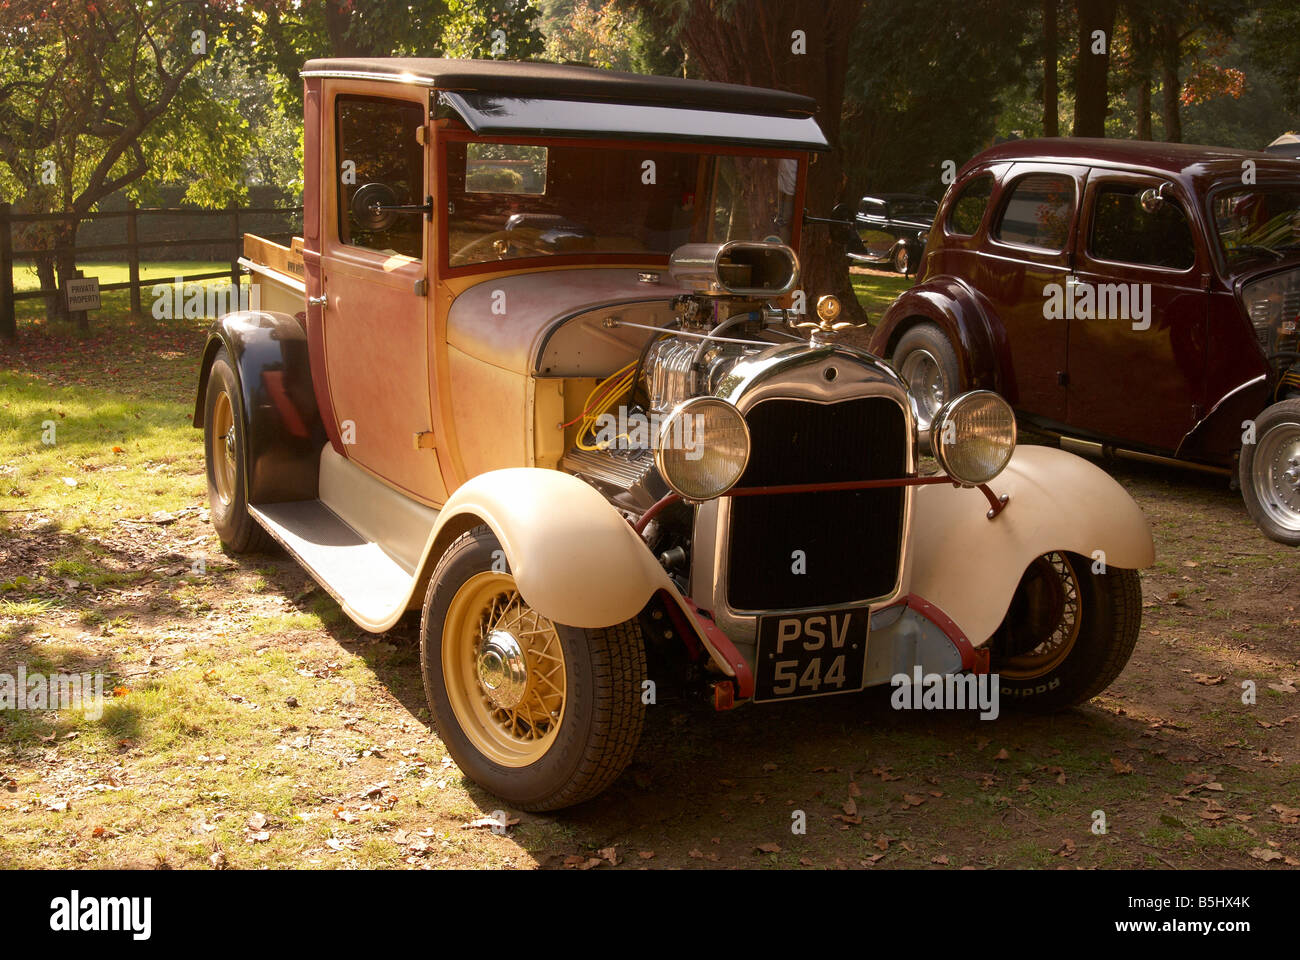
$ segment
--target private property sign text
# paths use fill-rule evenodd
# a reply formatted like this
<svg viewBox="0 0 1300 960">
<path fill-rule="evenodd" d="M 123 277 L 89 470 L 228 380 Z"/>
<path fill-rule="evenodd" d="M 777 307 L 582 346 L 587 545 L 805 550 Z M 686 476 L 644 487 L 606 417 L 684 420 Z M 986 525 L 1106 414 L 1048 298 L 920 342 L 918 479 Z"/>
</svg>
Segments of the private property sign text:
<svg viewBox="0 0 1300 960">
<path fill-rule="evenodd" d="M 66 290 L 68 311 L 98 310 L 101 306 L 98 278 L 77 278 L 68 280 Z"/>
</svg>

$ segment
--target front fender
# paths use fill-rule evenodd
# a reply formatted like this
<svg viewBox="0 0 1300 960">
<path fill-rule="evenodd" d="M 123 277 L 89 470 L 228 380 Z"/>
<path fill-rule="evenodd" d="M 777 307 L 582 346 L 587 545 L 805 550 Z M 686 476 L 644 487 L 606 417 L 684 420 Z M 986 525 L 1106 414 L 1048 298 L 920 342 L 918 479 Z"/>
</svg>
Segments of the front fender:
<svg viewBox="0 0 1300 960">
<path fill-rule="evenodd" d="M 902 336 L 916 323 L 929 322 L 941 328 L 955 349 L 966 389 L 992 389 L 1010 399 L 1014 391 L 1014 379 L 1002 361 L 1007 354 L 999 325 L 991 323 L 974 290 L 954 278 L 941 276 L 915 285 L 902 293 L 886 310 L 871 337 L 869 351 L 888 360 Z"/>
<path fill-rule="evenodd" d="M 1069 551 L 1091 558 L 1100 550 L 1108 567 L 1142 569 L 1155 562 L 1151 529 L 1138 505 L 1114 479 L 1090 462 L 1061 450 L 1043 446 L 1022 446 L 1016 450 L 1008 467 L 989 485 L 996 494 L 1010 496 L 1007 505 L 992 521 L 987 518 L 988 502 L 979 490 L 936 484 L 915 489 L 905 576 L 910 576 L 909 591 L 935 604 L 978 646 L 986 642 L 1003 620 L 1022 574 L 1035 557 L 1053 551 Z"/>
<path fill-rule="evenodd" d="M 486 524 L 498 538 L 523 600 L 536 611 L 555 622 L 586 628 L 608 627 L 637 616 L 657 590 L 667 590 L 680 605 L 681 598 L 674 584 L 626 519 L 585 482 L 558 471 L 534 468 L 512 468 L 481 473 L 458 488 L 440 512 L 432 534 L 430 553 L 433 563 L 458 535 L 480 522 Z"/>
</svg>

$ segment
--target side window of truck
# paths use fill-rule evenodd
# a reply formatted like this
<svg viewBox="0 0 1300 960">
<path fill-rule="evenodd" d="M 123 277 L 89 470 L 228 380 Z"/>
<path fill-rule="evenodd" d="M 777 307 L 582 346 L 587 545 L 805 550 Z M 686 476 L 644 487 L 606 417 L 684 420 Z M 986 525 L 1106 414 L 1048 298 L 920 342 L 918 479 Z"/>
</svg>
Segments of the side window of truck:
<svg viewBox="0 0 1300 960">
<path fill-rule="evenodd" d="M 993 185 L 993 177 L 987 173 L 972 179 L 965 184 L 951 206 L 947 219 L 948 233 L 961 236 L 973 236 L 978 230 L 989 202 Z"/>
<path fill-rule="evenodd" d="M 336 141 L 339 241 L 390 255 L 397 254 L 419 259 L 422 255 L 424 218 L 419 211 L 392 211 L 379 208 L 391 206 L 421 206 L 424 202 L 424 148 L 417 140 L 417 131 L 424 121 L 424 108 L 418 103 L 349 95 L 336 100 Z"/>
<path fill-rule="evenodd" d="M 1176 200 L 1166 199 L 1151 213 L 1143 209 L 1139 198 L 1143 187 L 1132 184 L 1107 183 L 1099 185 L 1095 195 L 1089 250 L 1090 255 L 1098 260 L 1185 270 L 1195 264 L 1195 243 L 1185 212 Z"/>
<path fill-rule="evenodd" d="M 1043 250 L 1057 252 L 1064 250 L 1068 241 L 1075 200 L 1074 179 L 1068 175 L 1051 173 L 1037 173 L 1024 175 L 1011 186 L 1009 198 L 1003 208 L 1002 216 L 994 235 L 1001 242 L 1038 248 Z"/>
</svg>

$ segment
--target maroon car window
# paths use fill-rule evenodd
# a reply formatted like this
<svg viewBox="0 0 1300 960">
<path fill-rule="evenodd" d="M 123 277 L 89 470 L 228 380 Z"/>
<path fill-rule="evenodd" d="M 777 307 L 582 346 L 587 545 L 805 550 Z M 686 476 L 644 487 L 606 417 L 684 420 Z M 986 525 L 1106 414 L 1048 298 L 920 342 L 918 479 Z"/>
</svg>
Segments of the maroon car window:
<svg viewBox="0 0 1300 960">
<path fill-rule="evenodd" d="M 1159 204 L 1153 212 L 1144 211 L 1140 201 L 1141 186 L 1129 184 L 1103 184 L 1097 189 L 1089 245 L 1089 255 L 1098 260 L 1185 270 L 1195 263 L 1195 243 L 1185 212 L 1176 201 L 1167 200 Z"/>
<path fill-rule="evenodd" d="M 424 121 L 424 111 L 420 104 L 366 97 L 339 97 L 336 104 L 339 238 L 343 243 L 392 254 L 421 258 L 424 217 L 417 211 L 381 211 L 376 206 L 420 206 L 423 202 L 423 149 L 415 133 Z"/>
<path fill-rule="evenodd" d="M 993 176 L 986 174 L 974 178 L 961 188 L 961 192 L 954 201 L 948 215 L 947 222 L 948 232 L 956 235 L 971 236 L 976 233 L 982 221 L 989 202 L 993 185 Z"/>
<path fill-rule="evenodd" d="M 1012 184 L 1010 196 L 1003 210 L 1001 220 L 994 235 L 1001 242 L 1034 247 L 1052 251 L 1061 251 L 1066 247 L 1074 203 L 1074 179 L 1066 175 L 1045 173 L 1024 175 Z"/>
</svg>

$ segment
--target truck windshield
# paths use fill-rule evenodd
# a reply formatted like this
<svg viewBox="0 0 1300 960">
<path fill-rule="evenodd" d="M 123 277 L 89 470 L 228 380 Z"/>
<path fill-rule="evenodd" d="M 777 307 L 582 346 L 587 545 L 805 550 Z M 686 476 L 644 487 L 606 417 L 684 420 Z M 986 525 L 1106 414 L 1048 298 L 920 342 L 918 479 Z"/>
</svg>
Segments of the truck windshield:
<svg viewBox="0 0 1300 960">
<path fill-rule="evenodd" d="M 699 153 L 676 150 L 514 143 L 450 142 L 446 150 L 447 262 L 452 268 L 494 261 L 561 255 L 666 255 L 682 244 L 697 241 L 790 239 L 799 169 L 797 157 Z"/>
<path fill-rule="evenodd" d="M 1273 186 L 1259 185 L 1223 190 L 1213 194 L 1210 201 L 1212 218 L 1223 253 L 1230 267 L 1247 260 L 1260 258 L 1279 260 L 1286 254 L 1300 249 L 1300 186 Z"/>
</svg>

